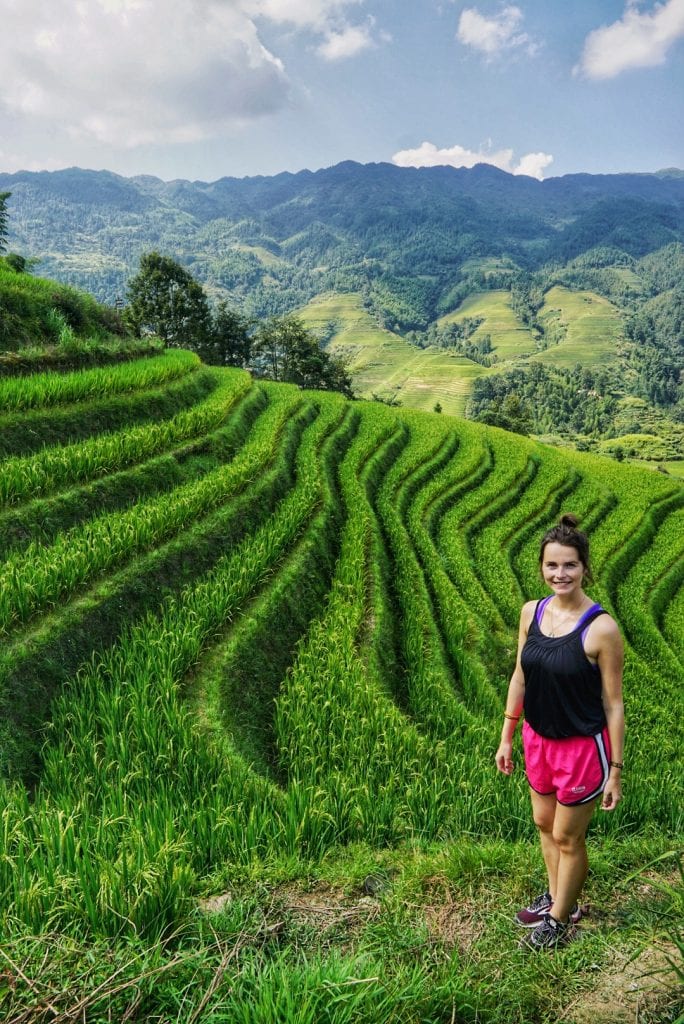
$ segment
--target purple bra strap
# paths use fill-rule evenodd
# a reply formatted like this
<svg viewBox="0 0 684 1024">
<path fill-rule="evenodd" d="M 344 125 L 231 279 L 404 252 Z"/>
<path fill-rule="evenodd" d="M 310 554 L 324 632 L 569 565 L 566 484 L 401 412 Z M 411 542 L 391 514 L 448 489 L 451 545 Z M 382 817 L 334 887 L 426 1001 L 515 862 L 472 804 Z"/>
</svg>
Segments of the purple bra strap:
<svg viewBox="0 0 684 1024">
<path fill-rule="evenodd" d="M 553 596 L 553 594 L 543 599 L 538 602 L 535 615 L 537 624 L 539 627 L 546 607 Z"/>
<path fill-rule="evenodd" d="M 600 604 L 594 603 L 580 618 L 576 628 L 581 627 L 588 617 L 593 616 L 597 611 L 604 612 Z M 581 639 L 582 647 L 584 647 L 585 638 L 591 623 L 590 623 L 581 631 Z"/>
</svg>

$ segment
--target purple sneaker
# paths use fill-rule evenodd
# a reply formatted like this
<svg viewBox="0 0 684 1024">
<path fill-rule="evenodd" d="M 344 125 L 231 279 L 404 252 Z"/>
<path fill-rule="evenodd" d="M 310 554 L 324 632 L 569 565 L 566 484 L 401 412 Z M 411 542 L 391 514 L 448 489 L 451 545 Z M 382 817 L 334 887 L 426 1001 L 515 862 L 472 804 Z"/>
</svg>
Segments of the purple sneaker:
<svg viewBox="0 0 684 1024">
<path fill-rule="evenodd" d="M 546 919 L 553 904 L 550 894 L 545 892 L 533 900 L 527 907 L 523 908 L 517 912 L 514 919 L 518 925 L 527 928 L 535 928 Z M 570 912 L 569 918 L 571 925 L 576 925 L 582 917 L 582 911 L 576 903 Z"/>
<path fill-rule="evenodd" d="M 540 924 L 548 914 L 551 908 L 553 902 L 550 893 L 546 892 L 536 898 L 527 906 L 518 911 L 515 916 L 516 923 L 527 928 L 533 928 Z"/>
</svg>

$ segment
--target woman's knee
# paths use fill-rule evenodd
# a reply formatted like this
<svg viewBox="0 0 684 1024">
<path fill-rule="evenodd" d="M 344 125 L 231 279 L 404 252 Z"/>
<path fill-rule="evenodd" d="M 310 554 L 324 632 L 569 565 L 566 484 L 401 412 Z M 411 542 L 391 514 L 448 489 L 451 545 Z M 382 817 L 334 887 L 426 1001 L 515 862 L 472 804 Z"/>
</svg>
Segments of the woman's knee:
<svg viewBox="0 0 684 1024">
<path fill-rule="evenodd" d="M 554 817 L 553 813 L 543 808 L 539 809 L 535 809 L 533 815 L 534 824 L 540 832 L 547 834 L 552 834 L 554 827 Z"/>
<path fill-rule="evenodd" d="M 570 852 L 579 851 L 585 848 L 585 832 L 568 832 L 566 829 L 560 828 L 556 825 L 552 830 L 552 837 L 554 842 L 559 849 L 564 852 Z"/>
</svg>

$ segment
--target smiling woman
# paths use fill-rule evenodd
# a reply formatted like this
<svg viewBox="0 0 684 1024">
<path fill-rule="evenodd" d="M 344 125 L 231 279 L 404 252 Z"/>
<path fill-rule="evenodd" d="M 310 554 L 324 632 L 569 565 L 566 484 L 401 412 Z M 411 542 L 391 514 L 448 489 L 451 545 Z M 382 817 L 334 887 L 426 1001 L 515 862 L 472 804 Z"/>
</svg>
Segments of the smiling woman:
<svg viewBox="0 0 684 1024">
<path fill-rule="evenodd" d="M 532 930 L 520 944 L 532 949 L 552 949 L 572 941 L 581 913 L 577 901 L 588 872 L 585 836 L 594 809 L 602 794 L 602 809 L 613 810 L 621 798 L 620 778 L 624 737 L 624 715 L 622 697 L 623 643 L 615 621 L 585 594 L 583 584 L 592 581 L 588 537 L 578 529 L 577 517 L 567 514 L 542 537 L 539 561 L 543 579 L 552 594 L 541 600 L 527 602 L 521 611 L 517 662 L 509 686 L 500 745 L 495 756 L 498 769 L 509 776 L 513 771 L 512 742 L 516 725 L 524 709 L 523 746 L 533 810 L 548 877 L 548 889 L 516 914 L 516 923 Z"/>
</svg>

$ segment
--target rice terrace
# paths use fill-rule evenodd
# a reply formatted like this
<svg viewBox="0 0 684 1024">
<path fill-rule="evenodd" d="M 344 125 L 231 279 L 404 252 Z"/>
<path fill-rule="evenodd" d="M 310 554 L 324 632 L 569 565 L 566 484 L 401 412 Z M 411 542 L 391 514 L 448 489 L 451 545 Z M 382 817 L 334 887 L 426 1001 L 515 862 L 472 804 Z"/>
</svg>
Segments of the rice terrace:
<svg viewBox="0 0 684 1024">
<path fill-rule="evenodd" d="M 206 367 L 194 353 L 136 345 L 117 364 L 1 377 L 0 674 L 2 789 L 0 879 L 0 1009 L 3 1021 L 429 1022 L 676 1021 L 681 1013 L 682 885 L 681 878 L 684 604 L 684 487 L 674 477 L 580 452 L 562 451 L 484 424 L 253 379 L 246 371 Z M 540 594 L 536 542 L 547 525 L 570 508 L 591 534 L 597 580 L 591 593 L 617 616 L 628 647 L 625 687 L 628 730 L 625 800 L 616 815 L 597 815 L 591 829 L 592 867 L 583 940 L 544 962 L 518 950 L 511 915 L 541 874 L 522 770 L 503 780 L 492 764 L 522 600 Z"/>
</svg>

